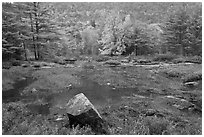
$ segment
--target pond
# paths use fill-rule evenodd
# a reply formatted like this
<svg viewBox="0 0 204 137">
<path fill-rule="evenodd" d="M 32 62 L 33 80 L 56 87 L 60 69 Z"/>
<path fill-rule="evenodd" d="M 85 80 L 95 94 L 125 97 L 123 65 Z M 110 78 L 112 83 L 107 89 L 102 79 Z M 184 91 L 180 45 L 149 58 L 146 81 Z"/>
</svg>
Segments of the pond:
<svg viewBox="0 0 204 137">
<path fill-rule="evenodd" d="M 26 87 L 33 82 L 34 82 L 34 79 L 30 78 L 26 78 L 26 79 L 20 81 L 16 81 L 16 82 L 13 86 L 14 88 L 10 90 L 4 91 L 3 92 L 3 101 L 4 103 L 9 102 L 13 102 L 21 100 L 22 101 L 27 104 L 27 108 L 34 113 L 43 114 L 43 115 L 47 115 L 51 113 L 64 113 L 65 107 L 65 106 L 71 98 L 80 93 L 84 93 L 85 95 L 96 108 L 99 108 L 104 106 L 105 105 L 109 105 L 117 103 L 121 101 L 123 96 L 130 96 L 134 94 L 139 94 L 145 96 L 150 96 L 150 94 L 142 93 L 138 91 L 138 88 L 114 88 L 113 86 L 106 84 L 108 85 L 101 85 L 96 82 L 83 77 L 80 79 L 81 85 L 80 87 L 71 87 L 67 89 L 63 89 L 60 93 L 56 93 L 42 96 L 36 95 L 38 96 L 21 96 L 20 93 Z"/>
<path fill-rule="evenodd" d="M 79 87 L 72 87 L 69 89 L 65 89 L 60 93 L 53 95 L 52 102 L 54 106 L 59 106 L 59 107 L 63 106 L 74 96 L 80 93 L 82 93 L 91 101 L 94 106 L 99 107 L 101 106 L 110 104 L 120 102 L 122 98 L 120 97 L 125 96 L 129 96 L 133 94 L 134 93 L 138 92 L 138 89 L 136 88 L 120 88 L 118 89 L 108 85 L 101 85 L 96 82 L 85 78 L 81 78 L 81 86 Z"/>
<path fill-rule="evenodd" d="M 8 90 L 3 90 L 2 95 L 2 102 L 4 103 L 13 102 L 21 100 L 22 96 L 21 98 L 20 92 L 26 87 L 30 84 L 36 80 L 31 77 L 25 77 L 27 78 L 23 78 L 19 80 L 15 81 L 14 85 L 13 83 L 13 88 Z"/>
</svg>

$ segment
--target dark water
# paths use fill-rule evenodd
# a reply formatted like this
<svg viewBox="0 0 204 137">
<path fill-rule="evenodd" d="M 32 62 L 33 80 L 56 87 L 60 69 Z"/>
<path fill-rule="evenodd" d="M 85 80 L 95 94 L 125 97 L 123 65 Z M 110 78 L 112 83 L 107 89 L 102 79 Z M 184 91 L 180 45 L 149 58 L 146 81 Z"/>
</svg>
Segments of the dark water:
<svg viewBox="0 0 204 137">
<path fill-rule="evenodd" d="M 81 81 L 81 85 L 83 86 L 76 88 L 66 89 L 61 93 L 54 95 L 52 101 L 53 105 L 58 106 L 62 106 L 66 104 L 69 100 L 70 99 L 77 94 L 82 93 L 84 93 L 87 98 L 96 106 L 106 105 L 107 104 L 112 103 L 116 103 L 120 101 L 122 96 L 128 96 L 138 91 L 138 89 L 136 88 L 127 88 L 121 89 L 123 88 L 117 89 L 114 88 L 114 87 L 106 85 L 100 85 L 96 82 L 86 79 L 82 79 Z"/>
<path fill-rule="evenodd" d="M 26 87 L 30 84 L 36 80 L 30 77 L 27 77 L 27 78 L 20 80 L 16 81 L 13 85 L 13 89 L 7 90 L 2 92 L 2 99 L 3 103 L 5 103 L 19 101 L 21 98 L 20 92 Z"/>
<path fill-rule="evenodd" d="M 72 87 L 68 89 L 63 89 L 62 92 L 45 96 L 47 95 L 41 96 L 33 96 L 31 95 L 26 97 L 20 96 L 20 92 L 26 87 L 33 82 L 34 82 L 34 79 L 30 78 L 26 78 L 25 80 L 18 81 L 13 85 L 14 89 L 3 91 L 3 102 L 13 102 L 21 100 L 22 101 L 27 104 L 27 108 L 33 112 L 34 113 L 42 114 L 46 115 L 50 113 L 52 111 L 58 111 L 58 109 L 63 109 L 64 107 L 68 102 L 71 98 L 80 93 L 84 93 L 85 95 L 91 102 L 96 108 L 103 107 L 101 106 L 117 103 L 121 101 L 123 96 L 129 96 L 133 94 L 137 94 L 139 89 L 135 88 L 120 88 L 118 89 L 108 85 L 101 85 L 94 81 L 85 78 L 81 78 L 81 86 L 79 87 Z M 41 103 L 35 103 L 36 100 L 43 100 L 43 102 Z M 147 95 L 144 96 L 149 96 L 149 94 Z"/>
</svg>

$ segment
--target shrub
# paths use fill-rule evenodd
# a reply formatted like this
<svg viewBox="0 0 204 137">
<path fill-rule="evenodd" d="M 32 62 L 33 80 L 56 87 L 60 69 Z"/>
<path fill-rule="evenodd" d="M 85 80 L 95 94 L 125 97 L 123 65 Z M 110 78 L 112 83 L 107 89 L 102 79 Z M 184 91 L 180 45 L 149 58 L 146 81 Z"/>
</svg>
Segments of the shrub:
<svg viewBox="0 0 204 137">
<path fill-rule="evenodd" d="M 174 60 L 176 57 L 177 59 L 176 55 L 170 54 L 172 53 L 168 53 L 166 54 L 162 54 L 156 55 L 153 59 L 153 61 L 161 61 L 165 62 L 166 61 L 170 62 Z"/>
<path fill-rule="evenodd" d="M 98 62 L 104 62 L 108 60 L 109 60 L 110 57 L 106 56 L 97 56 L 97 58 L 96 56 L 94 60 Z"/>
<path fill-rule="evenodd" d="M 197 80 L 202 80 L 202 73 L 192 73 L 194 74 L 190 74 L 184 77 L 183 80 L 184 83 L 188 82 L 199 81 Z"/>
<path fill-rule="evenodd" d="M 188 57 L 187 62 L 195 63 L 200 64 L 202 64 L 202 57 L 200 56 L 195 56 L 191 57 Z"/>
<path fill-rule="evenodd" d="M 149 128 L 149 131 L 150 135 L 160 135 L 164 133 L 165 130 L 166 132 L 167 128 L 167 127 L 169 123 L 170 122 L 163 118 L 151 117 L 146 119 L 146 124 Z"/>
<path fill-rule="evenodd" d="M 149 130 L 147 126 L 145 124 L 142 117 L 140 117 L 136 120 L 131 118 L 125 119 L 123 119 L 123 122 L 118 126 L 117 127 L 115 126 L 109 128 L 110 134 L 115 135 L 149 135 Z"/>
<path fill-rule="evenodd" d="M 178 63 L 182 63 L 186 62 L 186 59 L 181 57 L 179 58 L 173 59 L 173 61 L 172 62 L 176 64 Z"/>
<path fill-rule="evenodd" d="M 15 66 L 20 66 L 21 64 L 21 62 L 17 60 L 13 60 L 15 61 L 12 61 L 12 65 Z"/>
<path fill-rule="evenodd" d="M 177 78 L 181 78 L 182 76 L 182 74 L 177 71 L 171 70 L 166 70 L 162 72 L 165 73 L 168 77 Z"/>
</svg>

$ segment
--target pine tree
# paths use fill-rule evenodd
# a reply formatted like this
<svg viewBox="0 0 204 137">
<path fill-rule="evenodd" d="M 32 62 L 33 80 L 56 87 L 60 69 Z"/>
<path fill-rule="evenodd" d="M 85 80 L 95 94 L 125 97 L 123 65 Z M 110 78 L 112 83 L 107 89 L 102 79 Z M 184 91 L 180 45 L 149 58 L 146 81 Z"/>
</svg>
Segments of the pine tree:
<svg viewBox="0 0 204 137">
<path fill-rule="evenodd" d="M 182 56 L 183 56 L 192 51 L 191 48 L 195 43 L 195 36 L 193 31 L 195 30 L 195 26 L 201 26 L 199 25 L 195 25 L 190 18 L 190 16 L 187 11 L 188 6 L 189 5 L 184 3 L 180 9 L 181 10 L 179 10 L 169 17 L 169 19 L 166 24 L 165 37 L 165 45 L 169 46 L 168 47 L 168 51 L 170 51 L 173 53 L 179 54 Z M 200 30 L 201 32 L 201 29 Z"/>
<path fill-rule="evenodd" d="M 19 3 L 19 6 L 22 6 L 24 11 L 24 21 L 28 23 L 25 25 L 29 26 L 30 30 L 29 31 L 29 39 L 28 37 L 26 38 L 32 41 L 30 41 L 32 44 L 35 57 L 36 60 L 41 59 L 45 56 L 49 55 L 49 49 L 52 47 L 46 47 L 52 44 L 50 44 L 50 43 L 56 40 L 58 40 L 58 34 L 56 33 L 56 29 L 55 22 L 51 20 L 51 15 L 49 9 L 49 5 L 43 4 L 45 3 L 34 2 L 30 3 L 29 2 L 25 3 Z M 25 39 L 25 34 L 24 37 Z"/>
<path fill-rule="evenodd" d="M 20 25 L 19 24 L 19 16 L 16 9 L 15 5 L 11 3 L 3 3 L 2 6 L 2 37 L 3 43 L 2 41 L 3 55 L 3 59 L 10 59 L 12 58 L 21 59 L 21 55 L 23 51 L 22 49 L 21 42 L 19 33 L 20 35 L 19 29 L 18 29 Z"/>
<path fill-rule="evenodd" d="M 198 8 L 194 10 L 196 10 L 193 14 L 191 18 L 191 21 L 189 27 L 189 33 L 191 40 L 190 38 L 190 43 L 189 52 L 190 54 L 202 56 L 202 6 L 198 7 L 196 7 Z"/>
</svg>

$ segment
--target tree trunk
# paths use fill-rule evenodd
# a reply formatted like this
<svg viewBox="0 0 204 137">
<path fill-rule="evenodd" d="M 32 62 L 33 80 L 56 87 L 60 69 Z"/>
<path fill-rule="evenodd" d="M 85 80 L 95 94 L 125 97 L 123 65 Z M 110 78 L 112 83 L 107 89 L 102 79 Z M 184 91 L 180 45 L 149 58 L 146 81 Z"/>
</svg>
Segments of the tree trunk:
<svg viewBox="0 0 204 137">
<path fill-rule="evenodd" d="M 184 56 L 184 51 L 183 46 L 184 45 L 180 44 L 180 55 L 183 56 Z"/>
<path fill-rule="evenodd" d="M 36 52 L 37 50 L 37 56 L 38 58 L 36 59 L 40 59 L 40 47 L 38 42 L 39 38 L 38 40 L 39 28 L 39 24 L 38 19 L 39 21 L 37 12 L 38 8 L 37 10 L 38 6 L 39 3 L 38 2 L 34 2 L 34 10 L 35 12 L 34 13 L 35 17 L 35 21 L 36 33 L 37 34 L 36 39 L 37 45 L 36 43 L 37 48 Z"/>
<path fill-rule="evenodd" d="M 36 50 L 35 39 L 34 34 L 32 34 L 33 48 L 34 50 L 35 60 L 37 60 L 37 54 Z M 31 27 L 31 32 L 34 33 L 33 23 L 32 14 L 33 13 L 30 13 Z"/>
<path fill-rule="evenodd" d="M 25 51 L 24 55 L 25 53 L 25 60 L 27 61 L 28 60 L 27 57 L 26 47 L 24 41 L 23 43 L 23 47 Z"/>
<path fill-rule="evenodd" d="M 137 52 L 138 48 L 137 50 L 137 45 L 135 45 L 135 49 L 134 50 L 135 56 L 137 56 Z"/>
</svg>

